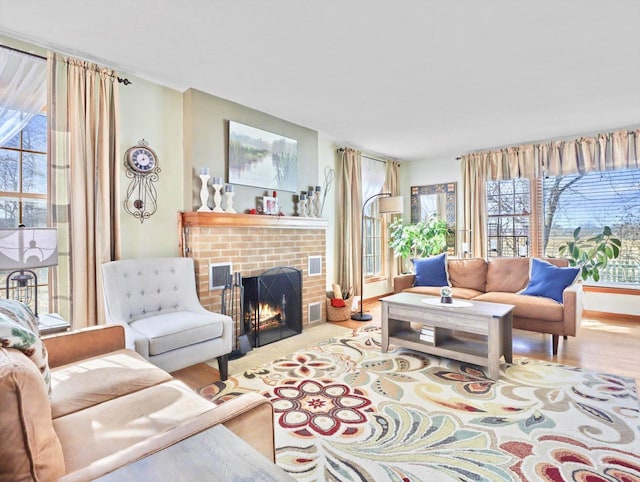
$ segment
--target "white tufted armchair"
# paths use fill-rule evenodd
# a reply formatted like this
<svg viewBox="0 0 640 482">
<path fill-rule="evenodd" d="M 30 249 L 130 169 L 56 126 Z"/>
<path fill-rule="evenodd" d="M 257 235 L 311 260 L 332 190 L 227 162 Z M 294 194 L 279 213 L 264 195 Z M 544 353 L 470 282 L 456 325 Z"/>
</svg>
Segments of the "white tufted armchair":
<svg viewBox="0 0 640 482">
<path fill-rule="evenodd" d="M 196 290 L 194 263 L 191 258 L 151 258 L 119 260 L 103 264 L 102 269 L 107 323 L 123 325 L 125 329 L 127 347 L 133 349 L 152 363 L 168 372 L 172 372 L 217 357 L 221 379 L 226 381 L 228 374 L 228 355 L 232 349 L 232 318 L 208 311 L 200 304 Z"/>
</svg>

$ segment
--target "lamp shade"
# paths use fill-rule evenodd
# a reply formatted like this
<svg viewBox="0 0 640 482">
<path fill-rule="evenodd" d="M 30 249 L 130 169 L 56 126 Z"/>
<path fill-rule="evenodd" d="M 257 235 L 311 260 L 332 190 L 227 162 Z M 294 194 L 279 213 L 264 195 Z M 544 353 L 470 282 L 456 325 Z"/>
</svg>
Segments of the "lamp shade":
<svg viewBox="0 0 640 482">
<path fill-rule="evenodd" d="M 399 214 L 404 213 L 404 202 L 402 196 L 390 196 L 388 197 L 381 197 L 378 201 L 378 212 L 381 214 Z"/>
<path fill-rule="evenodd" d="M 58 265 L 57 252 L 57 228 L 26 228 L 0 228 L 0 270 L 34 269 Z"/>
</svg>

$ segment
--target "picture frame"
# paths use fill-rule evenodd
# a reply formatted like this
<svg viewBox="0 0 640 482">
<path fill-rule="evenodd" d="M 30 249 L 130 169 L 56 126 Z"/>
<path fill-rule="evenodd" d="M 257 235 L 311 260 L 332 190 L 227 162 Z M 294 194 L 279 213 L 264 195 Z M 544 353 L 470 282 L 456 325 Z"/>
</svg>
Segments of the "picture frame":
<svg viewBox="0 0 640 482">
<path fill-rule="evenodd" d="M 264 214 L 271 215 L 279 215 L 277 201 L 276 197 L 267 196 L 262 196 L 262 209 Z"/>
<path fill-rule="evenodd" d="M 228 183 L 263 188 L 272 191 L 280 191 L 297 192 L 297 140 L 278 134 L 229 120 L 228 150 Z"/>
</svg>

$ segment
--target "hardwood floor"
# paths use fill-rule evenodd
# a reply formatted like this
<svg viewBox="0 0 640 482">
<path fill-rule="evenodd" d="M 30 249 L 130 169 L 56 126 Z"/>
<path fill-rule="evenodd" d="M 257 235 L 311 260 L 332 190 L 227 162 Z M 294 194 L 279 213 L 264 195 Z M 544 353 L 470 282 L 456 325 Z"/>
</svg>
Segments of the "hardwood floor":
<svg viewBox="0 0 640 482">
<path fill-rule="evenodd" d="M 598 320 L 594 316 L 583 319 L 578 335 L 565 340 L 561 339 L 557 355 L 553 357 L 551 349 L 551 336 L 514 329 L 513 338 L 513 352 L 515 356 L 532 358 L 585 368 L 590 370 L 626 376 L 635 379 L 637 386 L 640 386 L 640 322 L 627 319 L 615 320 L 608 316 Z M 200 364 L 172 374 L 193 388 L 199 388 L 219 380 L 219 372 L 208 364 Z M 373 320 L 369 322 L 359 322 L 352 320 L 341 322 L 327 322 L 327 324 L 336 326 L 336 330 L 347 328 L 358 329 L 368 325 L 380 327 L 380 302 L 365 303 L 365 310 L 372 314 Z M 305 332 L 316 328 L 307 328 L 303 334 L 292 338 L 298 338 L 302 348 L 313 342 L 305 343 Z M 262 360 L 257 355 L 253 360 L 256 366 L 268 362 L 274 356 L 270 353 L 267 359 Z M 233 374 L 233 363 L 229 371 Z"/>
</svg>

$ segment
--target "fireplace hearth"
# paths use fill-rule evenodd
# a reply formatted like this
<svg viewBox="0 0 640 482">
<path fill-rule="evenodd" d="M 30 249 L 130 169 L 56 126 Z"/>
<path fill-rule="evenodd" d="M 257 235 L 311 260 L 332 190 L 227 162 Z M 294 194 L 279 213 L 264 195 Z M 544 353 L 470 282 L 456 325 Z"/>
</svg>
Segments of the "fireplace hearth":
<svg viewBox="0 0 640 482">
<path fill-rule="evenodd" d="M 243 278 L 244 292 L 244 323 L 245 333 L 249 334 L 254 347 L 259 347 L 301 333 L 302 329 L 302 273 L 300 269 L 289 267 L 277 267 L 268 270 L 257 276 Z"/>
</svg>

